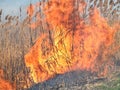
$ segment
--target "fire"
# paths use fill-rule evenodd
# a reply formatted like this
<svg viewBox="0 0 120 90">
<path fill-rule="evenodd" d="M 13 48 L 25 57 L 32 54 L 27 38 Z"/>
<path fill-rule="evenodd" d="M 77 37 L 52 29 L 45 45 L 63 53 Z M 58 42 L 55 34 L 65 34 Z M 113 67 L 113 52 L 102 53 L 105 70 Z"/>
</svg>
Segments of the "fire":
<svg viewBox="0 0 120 90">
<path fill-rule="evenodd" d="M 0 70 L 0 90 L 15 90 L 14 86 L 9 82 L 3 79 L 4 75 L 3 74 L 3 70 Z"/>
<path fill-rule="evenodd" d="M 107 71 L 106 67 L 107 67 L 109 63 L 111 67 L 112 63 L 110 61 L 105 59 L 105 54 L 106 56 L 110 45 L 114 42 L 114 35 L 116 31 L 115 28 L 111 27 L 103 17 L 101 17 L 99 11 L 95 8 L 94 7 L 93 13 L 90 14 L 88 20 L 87 18 L 87 22 L 82 18 L 81 14 L 84 9 L 86 5 L 82 0 L 81 1 L 77 0 L 50 0 L 47 2 L 43 2 L 46 4 L 42 7 L 43 11 L 44 17 L 40 19 L 46 20 L 44 21 L 47 25 L 48 23 L 48 27 L 50 30 L 46 31 L 49 33 L 43 33 L 37 40 L 35 44 L 31 49 L 29 53 L 25 56 L 25 61 L 26 65 L 30 68 L 33 79 L 36 83 L 41 82 L 53 77 L 56 74 L 62 74 L 70 71 L 79 69 L 80 70 L 88 70 L 92 72 L 99 72 L 99 69 L 104 67 L 106 68 L 102 70 L 106 73 Z M 34 28 L 41 24 L 40 23 L 38 24 L 34 24 Z"/>
<path fill-rule="evenodd" d="M 32 17 L 34 13 L 35 8 L 34 5 L 30 4 L 30 5 L 27 9 L 27 13 L 29 17 Z"/>
</svg>

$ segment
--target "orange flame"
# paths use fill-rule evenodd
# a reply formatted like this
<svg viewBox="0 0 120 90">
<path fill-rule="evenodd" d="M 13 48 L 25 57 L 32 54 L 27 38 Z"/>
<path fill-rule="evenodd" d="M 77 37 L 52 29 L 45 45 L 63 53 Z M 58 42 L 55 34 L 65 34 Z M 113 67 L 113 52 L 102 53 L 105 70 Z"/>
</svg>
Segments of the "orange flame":
<svg viewBox="0 0 120 90">
<path fill-rule="evenodd" d="M 30 4 L 28 8 L 27 9 L 27 13 L 29 17 L 32 17 L 34 13 L 35 7 L 34 5 Z"/>
<path fill-rule="evenodd" d="M 0 70 L 0 90 L 14 90 L 16 89 L 12 87 L 14 86 L 9 82 L 1 78 L 3 78 L 4 77 L 3 72 L 3 70 Z"/>
<path fill-rule="evenodd" d="M 43 11 L 45 16 L 44 20 L 49 24 L 52 34 L 48 33 L 45 33 L 39 37 L 35 44 L 31 49 L 29 53 L 25 56 L 25 62 L 28 68 L 29 66 L 30 68 L 32 77 L 35 82 L 41 82 L 46 80 L 52 77 L 56 74 L 63 74 L 63 73 L 78 69 L 83 70 L 89 70 L 93 72 L 98 72 L 99 68 L 104 66 L 102 64 L 110 60 L 105 60 L 104 58 L 107 53 L 109 46 L 113 43 L 114 35 L 116 31 L 114 28 L 109 26 L 106 20 L 102 17 L 101 17 L 99 12 L 96 8 L 93 10 L 93 14 L 89 15 L 89 18 L 87 24 L 85 21 L 79 14 L 81 14 L 83 9 L 86 5 L 85 3 L 77 1 L 78 0 L 49 0 L 45 5 Z M 80 6 L 83 5 L 83 7 Z M 37 23 L 36 26 L 37 28 Z"/>
</svg>

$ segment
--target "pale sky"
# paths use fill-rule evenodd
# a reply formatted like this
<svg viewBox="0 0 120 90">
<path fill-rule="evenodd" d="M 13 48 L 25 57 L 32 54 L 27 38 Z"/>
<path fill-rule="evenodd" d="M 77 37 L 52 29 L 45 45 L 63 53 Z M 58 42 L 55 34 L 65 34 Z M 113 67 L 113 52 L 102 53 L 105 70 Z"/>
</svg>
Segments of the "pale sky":
<svg viewBox="0 0 120 90">
<path fill-rule="evenodd" d="M 25 11 L 27 6 L 31 3 L 29 2 L 34 3 L 35 3 L 39 1 L 40 0 L 0 0 L 0 9 L 3 9 L 4 12 L 2 12 L 6 15 L 7 14 L 15 15 L 13 14 L 18 14 L 19 12 L 19 7 L 21 6 L 23 11 Z"/>
</svg>

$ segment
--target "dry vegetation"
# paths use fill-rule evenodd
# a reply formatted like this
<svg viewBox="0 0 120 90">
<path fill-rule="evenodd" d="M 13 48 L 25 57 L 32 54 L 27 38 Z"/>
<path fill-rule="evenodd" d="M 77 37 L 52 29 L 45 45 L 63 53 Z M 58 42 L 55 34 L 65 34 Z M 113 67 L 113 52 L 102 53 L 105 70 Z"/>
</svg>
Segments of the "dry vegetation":
<svg viewBox="0 0 120 90">
<path fill-rule="evenodd" d="M 24 20 L 20 20 L 21 16 L 16 16 L 6 15 L 4 21 L 4 23 L 1 18 L 4 12 L 3 10 L 0 10 L 0 69 L 4 69 L 3 70 L 5 74 L 4 78 L 12 83 L 16 84 L 16 86 L 17 90 L 22 90 L 26 88 L 27 88 L 34 83 L 30 76 L 29 75 L 29 70 L 30 69 L 26 68 L 24 61 L 24 56 L 35 42 L 36 38 L 43 32 L 42 26 L 38 26 L 35 30 L 33 30 L 28 26 L 30 22 L 29 23 L 29 19 L 27 16 Z M 87 10 L 92 8 L 95 6 L 96 6 L 101 9 L 100 10 L 103 16 L 111 19 L 109 21 L 110 24 L 120 20 L 120 13 L 119 8 L 120 8 L 119 4 L 120 4 L 119 0 L 116 0 L 118 1 L 114 3 L 113 0 L 103 0 L 106 2 L 102 2 L 102 0 L 89 0 L 89 5 L 86 8 L 86 10 L 83 15 L 83 18 L 85 18 L 88 12 L 87 11 Z M 115 60 L 117 60 L 117 63 L 119 67 L 120 65 L 120 49 L 119 49 L 114 56 Z M 120 32 L 118 32 L 116 36 L 116 41 L 115 45 L 120 45 Z M 90 4 L 91 3 L 93 3 L 95 4 Z M 63 89 L 59 89 L 62 90 L 64 90 Z M 115 7 L 114 9 L 112 8 Z M 22 15 L 21 11 L 20 12 Z M 109 1 L 111 2 L 108 2 Z M 108 3 L 110 4 L 107 4 Z"/>
<path fill-rule="evenodd" d="M 1 24 L 0 25 L 0 32 L 1 36 L 0 41 L 0 68 L 4 70 L 5 75 L 5 79 L 11 81 L 13 83 L 17 83 L 15 84 L 19 86 L 16 88 L 21 88 L 26 87 L 28 86 L 25 86 L 27 82 L 31 82 L 28 80 L 29 78 L 27 74 L 28 74 L 28 69 L 25 67 L 24 58 L 25 53 L 28 52 L 28 51 L 35 41 L 36 37 L 40 34 L 40 29 L 36 30 L 31 30 L 28 26 L 29 20 L 27 18 L 22 22 L 20 22 L 19 18 L 13 19 L 12 21 L 12 16 L 7 15 L 6 18 L 6 22 Z M 40 28 L 39 26 L 38 28 Z"/>
</svg>

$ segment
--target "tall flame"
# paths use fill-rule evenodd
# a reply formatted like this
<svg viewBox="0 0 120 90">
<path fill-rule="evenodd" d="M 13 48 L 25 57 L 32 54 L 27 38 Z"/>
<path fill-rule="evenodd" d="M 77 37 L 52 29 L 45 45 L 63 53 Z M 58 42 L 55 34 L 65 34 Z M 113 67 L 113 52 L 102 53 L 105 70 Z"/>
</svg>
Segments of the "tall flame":
<svg viewBox="0 0 120 90">
<path fill-rule="evenodd" d="M 110 61 L 105 59 L 105 55 L 107 54 L 109 46 L 113 43 L 114 35 L 116 31 L 113 27 L 109 26 L 106 20 L 102 17 L 100 15 L 99 11 L 95 8 L 94 7 L 93 13 L 89 15 L 89 19 L 87 19 L 87 23 L 84 18 L 82 18 L 81 14 L 86 5 L 82 0 L 49 0 L 47 3 L 46 1 L 44 7 L 43 5 L 43 9 L 44 17 L 43 18 L 51 31 L 48 30 L 48 33 L 43 33 L 38 39 L 35 44 L 31 49 L 29 53 L 25 56 L 25 62 L 28 68 L 29 66 L 30 68 L 32 77 L 35 82 L 41 82 L 46 80 L 52 77 L 56 74 L 63 74 L 63 73 L 78 69 L 83 70 L 88 70 L 92 72 L 98 72 L 101 67 L 103 67 L 103 63 L 106 63 Z M 108 66 L 104 65 L 105 69 Z M 38 25 L 40 24 L 36 24 L 36 26 Z"/>
</svg>

